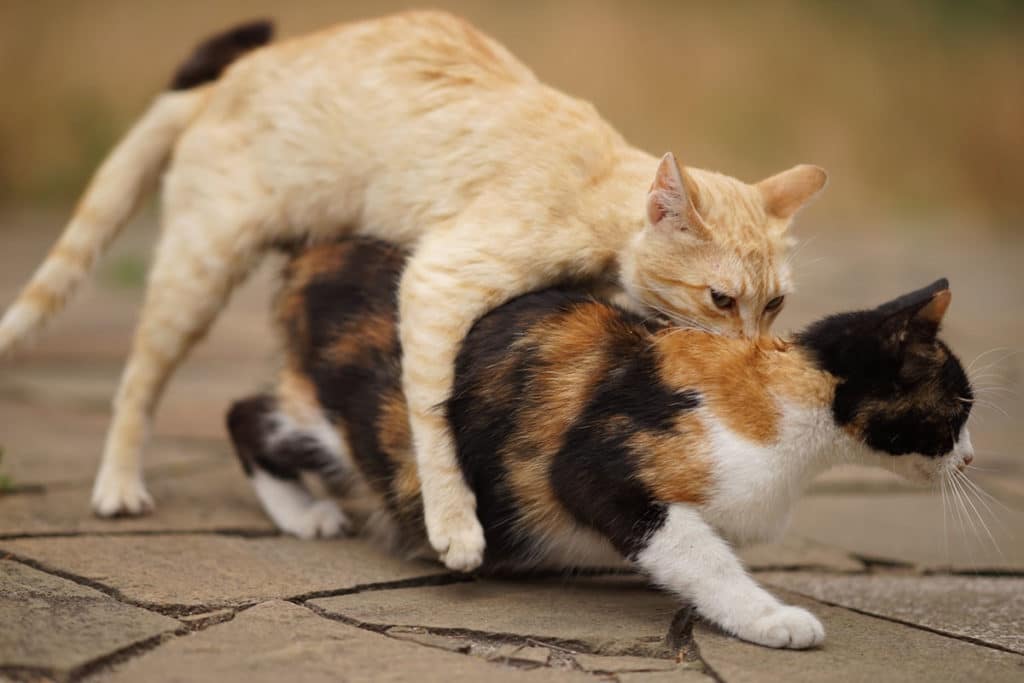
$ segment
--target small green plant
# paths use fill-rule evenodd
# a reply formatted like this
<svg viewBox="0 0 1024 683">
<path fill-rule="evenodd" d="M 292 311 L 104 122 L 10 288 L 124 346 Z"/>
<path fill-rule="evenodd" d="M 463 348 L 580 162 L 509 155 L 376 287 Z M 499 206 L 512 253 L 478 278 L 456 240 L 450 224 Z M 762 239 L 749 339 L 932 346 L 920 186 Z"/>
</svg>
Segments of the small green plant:
<svg viewBox="0 0 1024 683">
<path fill-rule="evenodd" d="M 103 280 L 109 285 L 118 289 L 133 290 L 141 288 L 144 284 L 147 270 L 147 263 L 145 259 L 137 255 L 124 255 L 112 261 L 103 273 Z"/>
<path fill-rule="evenodd" d="M 14 485 L 10 477 L 0 472 L 0 493 L 8 492 L 13 489 Z M 5 453 L 4 449 L 0 446 L 0 467 L 2 467 L 3 459 Z"/>
</svg>

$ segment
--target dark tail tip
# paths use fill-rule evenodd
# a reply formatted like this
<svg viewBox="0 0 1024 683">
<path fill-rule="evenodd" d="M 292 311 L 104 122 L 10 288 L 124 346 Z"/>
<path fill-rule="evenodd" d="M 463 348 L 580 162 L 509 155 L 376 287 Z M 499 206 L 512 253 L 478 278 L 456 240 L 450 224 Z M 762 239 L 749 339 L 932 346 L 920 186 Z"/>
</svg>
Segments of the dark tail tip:
<svg viewBox="0 0 1024 683">
<path fill-rule="evenodd" d="M 177 70 L 170 84 L 170 90 L 184 90 L 217 80 L 228 66 L 244 53 L 269 43 L 273 36 L 274 26 L 270 20 L 255 20 L 235 27 L 211 37 L 200 43 L 189 57 Z"/>
</svg>

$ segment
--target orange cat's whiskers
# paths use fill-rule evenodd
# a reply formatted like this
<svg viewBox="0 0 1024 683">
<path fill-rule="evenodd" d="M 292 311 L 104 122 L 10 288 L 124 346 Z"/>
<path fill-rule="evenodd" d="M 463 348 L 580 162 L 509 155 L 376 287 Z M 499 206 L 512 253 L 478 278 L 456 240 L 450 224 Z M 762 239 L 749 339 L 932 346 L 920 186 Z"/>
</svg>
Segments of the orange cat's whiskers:
<svg viewBox="0 0 1024 683">
<path fill-rule="evenodd" d="M 646 305 L 667 318 L 681 328 L 690 328 L 697 329 L 714 334 L 716 330 L 706 323 L 691 317 L 683 315 L 677 312 L 671 311 L 650 301 Z M 664 299 L 666 294 L 665 289 L 639 285 L 635 285 L 636 289 L 650 292 L 659 295 L 659 298 Z"/>
<path fill-rule="evenodd" d="M 813 235 L 808 238 L 799 242 L 799 244 L 793 249 L 790 252 L 784 260 L 785 266 L 790 266 L 795 260 L 798 254 L 817 239 L 817 235 Z M 822 259 L 816 259 L 817 261 Z"/>
</svg>

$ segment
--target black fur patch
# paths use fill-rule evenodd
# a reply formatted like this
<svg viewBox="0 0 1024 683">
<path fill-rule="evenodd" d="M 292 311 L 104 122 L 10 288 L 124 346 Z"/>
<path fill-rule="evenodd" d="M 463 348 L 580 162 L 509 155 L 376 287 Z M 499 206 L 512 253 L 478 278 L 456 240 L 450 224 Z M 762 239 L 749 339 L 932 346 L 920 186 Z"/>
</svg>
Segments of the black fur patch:
<svg viewBox="0 0 1024 683">
<path fill-rule="evenodd" d="M 544 318 L 586 300 L 585 296 L 558 290 L 547 290 L 518 298 L 481 319 L 468 334 L 456 361 L 456 377 L 452 396 L 446 404 L 446 412 L 454 433 L 460 465 L 468 484 L 477 495 L 477 516 L 485 530 L 486 546 L 484 564 L 491 569 L 524 556 L 529 550 L 529 537 L 518 525 L 520 507 L 509 485 L 506 463 L 498 454 L 519 435 L 518 404 L 497 403 L 487 398 L 488 386 L 498 381 L 507 387 L 509 396 L 528 401 L 530 381 L 540 364 L 536 348 L 524 343 L 512 348 L 516 335 Z M 523 462 L 536 457 L 537 453 L 532 451 L 517 454 Z M 492 368 L 507 366 L 511 371 L 498 377 Z M 510 353 L 515 357 L 513 363 L 507 363 Z"/>
<path fill-rule="evenodd" d="M 228 427 L 237 455 L 246 474 L 252 476 L 256 467 L 279 479 L 297 480 L 302 471 L 317 472 L 328 476 L 338 471 L 338 463 L 334 454 L 327 452 L 315 438 L 300 432 L 274 439 L 273 449 L 269 445 L 273 424 L 272 420 L 277 410 L 277 400 L 270 396 L 261 395 L 235 402 L 228 414 Z"/>
<path fill-rule="evenodd" d="M 692 391 L 676 392 L 661 383 L 651 345 L 642 342 L 619 339 L 622 348 L 616 348 L 612 356 L 619 360 L 603 378 L 586 410 L 572 426 L 560 451 L 552 463 L 551 482 L 560 501 L 580 523 L 603 533 L 624 556 L 631 558 L 644 547 L 646 539 L 664 523 L 667 507 L 656 501 L 640 480 L 636 468 L 639 455 L 632 452 L 626 442 L 636 433 L 644 430 L 671 431 L 679 414 L 697 408 L 701 402 L 698 394 Z"/>
<path fill-rule="evenodd" d="M 345 427 L 353 456 L 368 482 L 385 497 L 392 511 L 396 510 L 390 483 L 395 475 L 394 465 L 380 446 L 377 427 L 384 396 L 401 386 L 400 358 L 391 350 L 376 349 L 368 344 L 362 362 L 343 365 L 333 363 L 324 357 L 324 352 L 342 333 L 357 335 L 360 321 L 379 313 L 395 316 L 398 280 L 405 261 L 405 252 L 369 241 L 353 241 L 344 269 L 336 272 L 326 272 L 314 279 L 304 290 L 305 316 L 310 324 L 308 347 L 293 350 L 307 376 L 313 381 L 318 401 L 331 421 L 342 423 Z M 398 348 L 398 340 L 394 339 L 393 348 Z"/>
<path fill-rule="evenodd" d="M 695 409 L 701 401 L 695 392 L 675 392 L 661 383 L 653 348 L 628 327 L 641 325 L 641 320 L 623 311 L 619 320 L 626 324 L 609 335 L 613 345 L 608 356 L 616 360 L 605 371 L 583 413 L 567 430 L 565 440 L 550 464 L 550 483 L 560 502 L 581 525 L 601 532 L 628 558 L 643 548 L 645 540 L 665 521 L 665 506 L 656 502 L 639 479 L 636 469 L 637 457 L 626 443 L 639 430 L 671 430 L 680 412 Z M 508 488 L 506 463 L 496 455 L 522 430 L 516 416 L 521 406 L 531 400 L 529 381 L 538 372 L 556 372 L 560 369 L 542 366 L 535 348 L 515 341 L 533 325 L 553 315 L 565 314 L 592 298 L 582 291 L 551 289 L 518 298 L 487 315 L 469 332 L 457 360 L 455 389 L 448 405 L 448 416 L 455 432 L 458 454 L 464 474 L 477 495 L 479 518 L 487 534 L 487 564 L 521 556 L 529 536 L 515 526 L 519 506 Z M 495 405 L 487 400 L 487 388 L 496 381 L 508 387 L 509 405 Z M 528 449 L 515 451 L 516 467 L 537 456 Z M 504 376 L 495 376 L 494 367 L 511 368 Z M 623 420 L 630 425 L 626 430 L 615 427 Z"/>
<path fill-rule="evenodd" d="M 177 70 L 170 84 L 170 90 L 186 90 L 218 79 L 226 68 L 243 54 L 266 44 L 272 39 L 274 30 L 272 22 L 265 20 L 257 20 L 240 25 L 207 39 L 198 45 L 190 56 Z"/>
<path fill-rule="evenodd" d="M 931 456 L 943 455 L 951 450 L 970 412 L 973 395 L 968 379 L 958 359 L 937 336 L 938 328 L 935 322 L 917 315 L 936 294 L 948 288 L 948 281 L 942 280 L 870 310 L 830 316 L 811 325 L 797 337 L 797 342 L 810 351 L 821 367 L 839 379 L 832 408 L 837 425 L 855 425 L 862 439 L 873 449 L 893 455 L 916 453 Z"/>
</svg>

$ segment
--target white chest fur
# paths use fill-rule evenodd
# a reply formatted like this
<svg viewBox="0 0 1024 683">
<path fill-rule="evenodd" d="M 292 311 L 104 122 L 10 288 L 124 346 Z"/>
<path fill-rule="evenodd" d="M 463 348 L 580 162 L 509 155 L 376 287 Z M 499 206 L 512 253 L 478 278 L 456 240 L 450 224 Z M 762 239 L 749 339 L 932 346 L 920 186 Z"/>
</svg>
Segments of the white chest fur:
<svg viewBox="0 0 1024 683">
<path fill-rule="evenodd" d="M 706 416 L 713 463 L 713 484 L 711 496 L 701 511 L 702 517 L 732 543 L 741 544 L 770 540 L 777 537 L 786 526 L 791 508 L 809 481 L 820 472 L 848 457 L 851 446 L 849 437 L 836 428 L 829 409 L 825 407 L 810 408 L 783 403 L 779 437 L 772 444 L 757 444 L 735 433 L 714 417 Z"/>
</svg>

